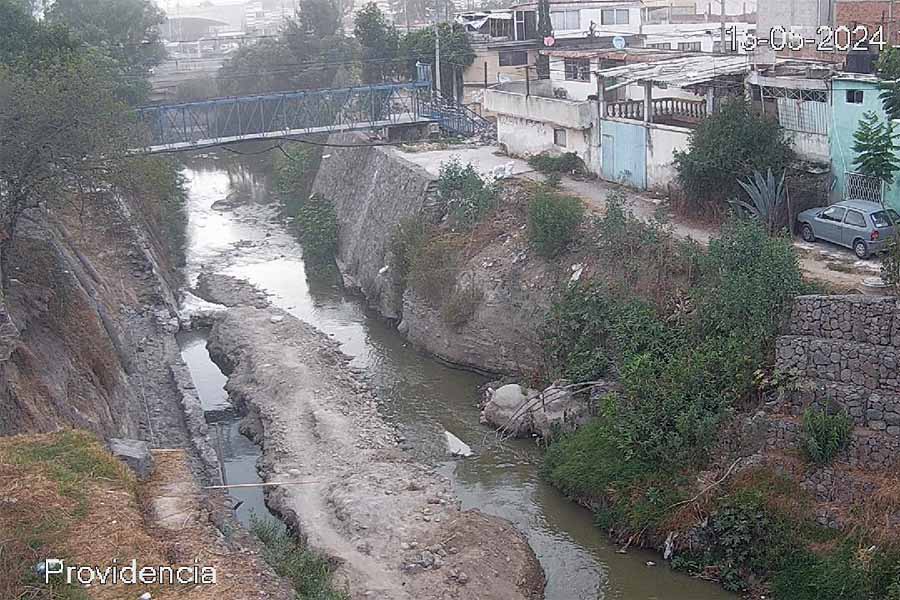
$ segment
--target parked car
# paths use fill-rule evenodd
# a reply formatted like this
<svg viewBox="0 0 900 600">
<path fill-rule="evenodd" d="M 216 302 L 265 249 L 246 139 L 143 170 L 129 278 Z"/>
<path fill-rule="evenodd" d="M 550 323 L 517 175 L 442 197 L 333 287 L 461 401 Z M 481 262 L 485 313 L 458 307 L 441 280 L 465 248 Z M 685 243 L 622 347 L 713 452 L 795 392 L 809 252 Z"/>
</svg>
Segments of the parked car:
<svg viewBox="0 0 900 600">
<path fill-rule="evenodd" d="M 885 250 L 888 241 L 895 233 L 894 225 L 900 222 L 900 215 L 893 209 L 886 208 L 876 202 L 861 200 L 845 200 L 826 207 L 814 208 L 800 212 L 797 217 L 802 238 L 809 243 L 820 239 L 851 248 L 858 258 L 864 259 L 874 253 Z"/>
</svg>

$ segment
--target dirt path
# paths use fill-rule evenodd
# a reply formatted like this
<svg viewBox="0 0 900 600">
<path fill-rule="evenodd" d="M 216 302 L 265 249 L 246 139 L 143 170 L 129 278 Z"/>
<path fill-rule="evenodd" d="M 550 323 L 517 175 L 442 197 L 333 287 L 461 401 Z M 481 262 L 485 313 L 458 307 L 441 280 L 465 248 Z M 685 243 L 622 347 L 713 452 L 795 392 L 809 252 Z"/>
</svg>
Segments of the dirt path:
<svg viewBox="0 0 900 600">
<path fill-rule="evenodd" d="M 334 340 L 283 311 L 245 307 L 229 308 L 215 325 L 209 341 L 210 354 L 230 372 L 227 388 L 232 398 L 251 412 L 263 445 L 263 480 L 295 483 L 278 487 L 268 496 L 269 504 L 306 537 L 311 546 L 340 561 L 336 580 L 347 587 L 353 598 L 393 600 L 482 599 L 522 600 L 543 597 L 543 572 L 525 538 L 507 522 L 472 511 L 461 511 L 447 479 L 406 456 L 398 447 L 398 435 L 379 415 L 375 394 L 354 376 Z M 215 277 L 207 287 L 215 289 Z"/>
</svg>

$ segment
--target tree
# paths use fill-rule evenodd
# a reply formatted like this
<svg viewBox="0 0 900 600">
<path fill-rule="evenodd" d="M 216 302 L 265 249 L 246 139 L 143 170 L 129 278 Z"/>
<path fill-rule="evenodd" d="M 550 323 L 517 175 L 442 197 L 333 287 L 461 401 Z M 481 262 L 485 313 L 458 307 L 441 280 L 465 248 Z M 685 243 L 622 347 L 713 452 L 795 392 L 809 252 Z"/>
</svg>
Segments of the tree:
<svg viewBox="0 0 900 600">
<path fill-rule="evenodd" d="M 861 174 L 880 179 L 885 185 L 890 185 L 893 181 L 894 174 L 900 167 L 900 160 L 897 156 L 898 147 L 894 140 L 896 135 L 893 122 L 882 122 L 874 112 L 870 111 L 864 114 L 854 135 L 853 151 L 857 154 L 853 164 Z"/>
<path fill-rule="evenodd" d="M 240 94 L 311 89 L 331 87 L 339 77 L 345 66 L 358 52 L 357 43 L 340 32 L 340 11 L 332 0 L 303 0 L 296 17 L 287 21 L 278 38 L 261 40 L 257 45 L 241 47 L 219 71 L 220 89 L 227 94 Z M 351 75 L 344 78 L 351 81 L 355 80 L 355 76 Z"/>
<path fill-rule="evenodd" d="M 21 69 L 36 69 L 42 61 L 54 60 L 60 56 L 75 52 L 79 45 L 64 27 L 52 26 L 36 21 L 23 4 L 14 0 L 0 0 L 0 64 L 10 65 L 15 64 Z"/>
<path fill-rule="evenodd" d="M 121 73 L 117 94 L 131 103 L 144 102 L 149 91 L 149 85 L 146 81 L 151 69 L 164 60 L 166 53 L 160 39 L 159 26 L 164 20 L 164 14 L 149 0 L 55 0 L 46 14 L 47 22 L 68 28 L 79 40 L 110 58 Z"/>
<path fill-rule="evenodd" d="M 362 49 L 362 81 L 366 83 L 380 83 L 391 79 L 397 70 L 397 58 L 399 50 L 400 38 L 396 28 L 388 23 L 381 11 L 375 3 L 371 2 L 358 12 L 355 18 L 354 34 Z"/>
<path fill-rule="evenodd" d="M 463 27 L 457 24 L 441 23 L 438 26 L 440 38 L 441 52 L 441 76 L 442 82 L 461 82 L 462 71 L 473 63 L 475 59 L 475 55 Z M 433 66 L 435 55 L 435 40 L 433 27 L 412 31 L 401 39 L 401 55 L 406 58 L 410 76 L 415 78 L 415 66 L 417 62 L 425 63 Z M 444 95 L 451 95 L 452 85 L 445 85 Z"/>
<path fill-rule="evenodd" d="M 743 191 L 738 181 L 751 177 L 754 171 L 764 172 L 770 169 L 774 172 L 783 172 L 795 156 L 780 124 L 773 119 L 752 113 L 747 102 L 742 98 L 733 98 L 723 102 L 719 111 L 703 120 L 691 133 L 687 151 L 674 151 L 674 161 L 679 183 L 691 202 L 694 210 L 707 209 L 710 202 L 719 203 L 740 198 Z"/>
<path fill-rule="evenodd" d="M 900 118 L 900 49 L 889 47 L 880 54 L 876 67 L 879 79 L 880 95 L 885 111 L 890 119 Z"/>
<path fill-rule="evenodd" d="M 552 24 L 550 13 L 550 4 L 549 0 L 538 0 L 537 11 L 537 28 L 541 41 L 542 46 L 545 46 L 544 40 L 553 35 Z M 549 56 L 540 54 L 537 59 L 536 65 L 538 78 L 547 80 L 550 76 Z"/>
</svg>

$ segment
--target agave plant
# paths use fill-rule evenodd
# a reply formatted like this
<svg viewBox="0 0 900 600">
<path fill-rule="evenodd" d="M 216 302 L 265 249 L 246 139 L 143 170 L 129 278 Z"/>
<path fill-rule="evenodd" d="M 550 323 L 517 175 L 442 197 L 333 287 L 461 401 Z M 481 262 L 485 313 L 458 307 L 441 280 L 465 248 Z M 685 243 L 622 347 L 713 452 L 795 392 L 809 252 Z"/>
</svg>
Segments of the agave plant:
<svg viewBox="0 0 900 600">
<path fill-rule="evenodd" d="M 769 234 L 775 233 L 777 226 L 778 214 L 787 197 L 787 190 L 785 184 L 785 172 L 777 181 L 770 168 L 765 175 L 758 171 L 754 171 L 753 177 L 745 181 L 738 181 L 739 185 L 746 191 L 751 201 L 731 200 L 731 204 L 739 206 L 763 224 Z"/>
</svg>

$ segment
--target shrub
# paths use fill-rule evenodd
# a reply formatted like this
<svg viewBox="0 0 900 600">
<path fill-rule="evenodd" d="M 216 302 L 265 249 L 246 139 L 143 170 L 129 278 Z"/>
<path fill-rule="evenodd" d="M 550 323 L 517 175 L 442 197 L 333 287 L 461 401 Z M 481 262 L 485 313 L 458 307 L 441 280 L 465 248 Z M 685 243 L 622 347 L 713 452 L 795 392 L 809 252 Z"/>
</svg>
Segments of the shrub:
<svg viewBox="0 0 900 600">
<path fill-rule="evenodd" d="M 283 153 L 276 153 L 274 160 L 274 191 L 282 205 L 285 214 L 291 217 L 295 217 L 300 207 L 310 195 L 315 176 L 318 170 L 322 154 L 321 147 L 307 144 L 292 144 L 287 146 Z"/>
<path fill-rule="evenodd" d="M 390 248 L 392 256 L 391 265 L 395 284 L 403 291 L 407 286 L 408 280 L 415 258 L 425 243 L 428 237 L 428 229 L 424 221 L 419 217 L 409 217 L 404 219 L 399 223 L 390 240 Z"/>
<path fill-rule="evenodd" d="M 448 298 L 446 298 L 441 309 L 442 318 L 450 326 L 458 330 L 467 324 L 484 298 L 484 293 L 481 288 L 470 282 L 456 287 L 452 292 Z"/>
<path fill-rule="evenodd" d="M 792 296 L 802 290 L 798 265 L 789 244 L 781 238 L 769 238 L 758 224 L 744 221 L 724 227 L 721 239 L 712 241 L 708 253 L 698 256 L 699 282 L 688 291 L 696 308 L 679 319 L 670 319 L 642 299 L 615 298 L 603 285 L 582 284 L 565 292 L 551 309 L 544 334 L 551 377 L 565 376 L 575 381 L 593 380 L 617 372 L 624 390 L 608 408 L 602 427 L 578 429 L 567 443 L 581 448 L 576 453 L 554 454 L 554 481 L 565 484 L 566 473 L 594 473 L 601 481 L 607 477 L 601 465 L 612 459 L 653 465 L 654 477 L 665 479 L 688 466 L 701 464 L 716 441 L 720 424 L 737 403 L 751 396 L 756 371 L 766 364 L 780 318 Z M 604 441 L 581 439 L 603 433 Z M 602 454 L 615 447 L 614 455 Z M 619 227 L 610 221 L 609 229 Z"/>
<path fill-rule="evenodd" d="M 530 241 L 535 247 L 539 254 L 547 258 L 552 258 L 563 252 L 575 238 L 579 227 L 584 217 L 584 205 L 579 198 L 562 194 L 543 186 L 535 194 L 528 206 L 528 232 Z"/>
<path fill-rule="evenodd" d="M 300 242 L 303 248 L 304 261 L 307 267 L 316 270 L 327 269 L 333 266 L 338 247 L 338 222 L 336 212 L 332 202 L 328 199 L 318 195 L 313 195 L 297 206 L 294 222 L 298 229 Z"/>
<path fill-rule="evenodd" d="M 708 208 L 710 204 L 718 204 L 743 196 L 738 181 L 748 179 L 755 171 L 766 172 L 769 168 L 774 172 L 782 172 L 793 159 L 793 152 L 783 130 L 773 118 L 754 114 L 746 101 L 741 98 L 734 98 L 723 102 L 720 111 L 703 120 L 691 134 L 687 151 L 675 151 L 674 160 L 679 182 L 690 202 L 690 210 L 700 212 Z"/>
<path fill-rule="evenodd" d="M 300 600 L 347 600 L 348 595 L 333 588 L 331 584 L 332 567 L 326 558 L 303 546 L 279 524 L 271 520 L 263 520 L 252 516 L 251 521 L 251 530 L 263 545 L 262 557 L 274 569 L 276 573 L 290 581 Z"/>
<path fill-rule="evenodd" d="M 437 182 L 437 193 L 439 202 L 454 227 L 466 229 L 473 226 L 490 210 L 496 205 L 497 189 L 494 183 L 485 181 L 470 163 L 463 166 L 459 159 L 455 157 L 441 165 Z"/>
<path fill-rule="evenodd" d="M 409 280 L 411 286 L 415 291 L 435 308 L 440 308 L 453 289 L 460 271 L 461 261 L 461 253 L 464 241 L 460 234 L 450 233 L 445 233 L 433 237 L 423 244 L 412 261 Z"/>
<path fill-rule="evenodd" d="M 887 250 L 884 254 L 881 266 L 881 279 L 892 289 L 895 294 L 900 294 L 900 234 L 896 234 L 888 243 Z M 894 226 L 900 226 L 899 224 Z"/>
<path fill-rule="evenodd" d="M 803 434 L 802 439 L 803 449 L 809 460 L 817 464 L 821 465 L 830 464 L 840 451 L 847 447 L 849 443 L 853 425 L 848 415 L 844 411 L 834 414 L 830 414 L 823 410 L 815 410 L 809 407 L 803 414 Z"/>
<path fill-rule="evenodd" d="M 545 152 L 528 158 L 528 163 L 531 167 L 540 172 L 546 174 L 570 174 L 585 175 L 587 170 L 583 161 L 575 152 L 568 152 L 558 155 Z"/>
</svg>

